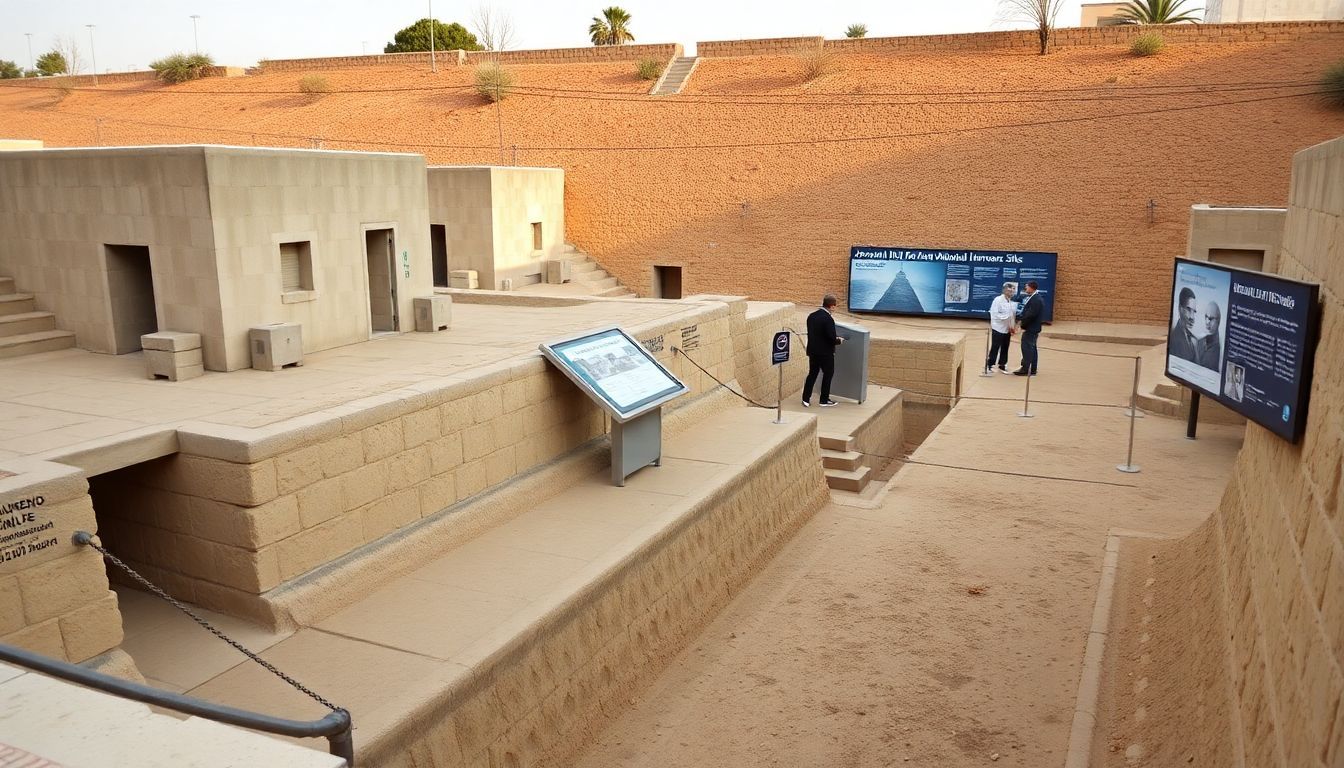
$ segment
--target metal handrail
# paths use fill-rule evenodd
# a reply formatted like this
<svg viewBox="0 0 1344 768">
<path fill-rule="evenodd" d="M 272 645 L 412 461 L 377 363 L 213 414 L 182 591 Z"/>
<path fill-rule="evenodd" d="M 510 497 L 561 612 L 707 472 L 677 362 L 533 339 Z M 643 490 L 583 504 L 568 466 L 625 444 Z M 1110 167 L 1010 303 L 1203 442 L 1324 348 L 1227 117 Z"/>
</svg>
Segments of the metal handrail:
<svg viewBox="0 0 1344 768">
<path fill-rule="evenodd" d="M 355 767 L 351 716 L 347 710 L 338 709 L 317 720 L 311 721 L 290 720 L 223 705 L 129 681 L 12 646 L 0 643 L 0 660 L 54 677 L 125 698 L 170 709 L 227 724 L 279 735 L 303 738 L 324 737 L 328 740 L 330 754 L 343 758 L 350 768 Z"/>
</svg>

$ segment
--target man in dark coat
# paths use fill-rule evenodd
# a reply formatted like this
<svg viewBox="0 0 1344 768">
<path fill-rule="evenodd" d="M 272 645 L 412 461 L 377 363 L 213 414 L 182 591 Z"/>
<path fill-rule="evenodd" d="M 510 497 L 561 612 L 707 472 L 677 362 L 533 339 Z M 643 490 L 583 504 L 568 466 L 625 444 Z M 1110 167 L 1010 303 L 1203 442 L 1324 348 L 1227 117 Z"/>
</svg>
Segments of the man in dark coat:
<svg viewBox="0 0 1344 768">
<path fill-rule="evenodd" d="M 1044 298 L 1037 293 L 1038 284 L 1035 280 L 1027 282 L 1025 288 L 1026 296 L 1023 300 L 1019 320 L 1019 327 L 1022 331 L 1021 346 L 1022 362 L 1020 368 L 1013 373 L 1019 376 L 1036 376 L 1038 359 L 1037 340 L 1042 329 L 1044 304 Z"/>
<path fill-rule="evenodd" d="M 1197 312 L 1197 301 L 1194 291 L 1187 286 L 1183 286 L 1178 293 L 1178 317 L 1169 332 L 1168 345 L 1168 354 L 1194 363 L 1199 363 L 1199 351 L 1194 334 Z"/>
<path fill-rule="evenodd" d="M 818 374 L 821 374 L 821 407 L 830 407 L 837 404 L 830 400 L 830 389 L 835 369 L 835 348 L 844 341 L 837 334 L 836 325 L 831 313 L 838 302 L 834 295 L 828 294 L 823 297 L 822 307 L 809 315 L 806 322 L 808 335 L 806 351 L 809 359 L 809 370 L 802 397 L 802 405 L 809 408 L 812 393 Z"/>
</svg>

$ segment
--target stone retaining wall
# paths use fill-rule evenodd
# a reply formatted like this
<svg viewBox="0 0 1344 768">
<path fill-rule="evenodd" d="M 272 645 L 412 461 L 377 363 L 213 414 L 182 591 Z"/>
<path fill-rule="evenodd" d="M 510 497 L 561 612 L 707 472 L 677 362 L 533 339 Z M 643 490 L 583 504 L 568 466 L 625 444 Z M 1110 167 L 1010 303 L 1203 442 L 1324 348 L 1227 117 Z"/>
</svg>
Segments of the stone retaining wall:
<svg viewBox="0 0 1344 768">
<path fill-rule="evenodd" d="M 436 52 L 434 58 L 437 65 L 448 66 L 474 65 L 486 61 L 498 61 L 503 64 L 525 65 L 536 64 L 599 63 L 607 62 L 634 61 L 649 58 L 665 61 L 672 57 L 682 55 L 682 46 L 678 44 L 649 44 L 645 45 L 599 46 L 572 48 L 499 51 L 466 51 L 456 50 Z M 264 72 L 321 70 L 353 67 L 392 66 L 429 67 L 431 55 L 427 52 L 413 52 L 315 58 L 265 60 L 259 65 Z"/>
<path fill-rule="evenodd" d="M 966 337 L 961 332 L 933 332 L 921 338 L 871 338 L 869 382 L 904 390 L 904 439 L 908 447 L 918 445 L 929 435 L 951 408 L 952 397 L 961 393 L 961 376 L 965 375 Z M 975 359 L 970 365 L 977 370 L 981 362 Z"/>
</svg>

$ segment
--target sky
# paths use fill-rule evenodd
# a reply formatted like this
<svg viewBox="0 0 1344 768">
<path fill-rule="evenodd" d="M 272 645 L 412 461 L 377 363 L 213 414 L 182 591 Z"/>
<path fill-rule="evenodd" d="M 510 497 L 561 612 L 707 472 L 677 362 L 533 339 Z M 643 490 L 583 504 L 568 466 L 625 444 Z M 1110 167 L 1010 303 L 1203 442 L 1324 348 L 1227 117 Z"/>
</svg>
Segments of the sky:
<svg viewBox="0 0 1344 768">
<path fill-rule="evenodd" d="M 589 46 L 587 28 L 593 16 L 615 1 L 631 14 L 636 43 L 682 43 L 690 54 L 696 41 L 817 35 L 838 39 L 850 23 L 866 23 L 871 37 L 987 31 L 1014 27 L 996 20 L 999 0 L 681 0 L 593 0 L 589 3 L 547 0 L 255 0 L 0 0 L 0 57 L 29 67 L 28 32 L 34 57 L 50 49 L 58 37 L 74 38 L 87 65 L 96 57 L 98 72 L 146 69 L 150 61 L 171 53 L 194 51 L 192 14 L 198 15 L 199 48 L 224 65 L 250 66 L 260 59 L 348 55 L 380 51 L 398 29 L 428 15 L 431 2 L 435 18 L 445 22 L 460 21 L 467 27 L 475 9 L 483 4 L 510 14 L 515 30 L 514 49 Z M 1079 25 L 1081 0 L 1064 0 L 1058 19 L 1061 27 Z"/>
</svg>

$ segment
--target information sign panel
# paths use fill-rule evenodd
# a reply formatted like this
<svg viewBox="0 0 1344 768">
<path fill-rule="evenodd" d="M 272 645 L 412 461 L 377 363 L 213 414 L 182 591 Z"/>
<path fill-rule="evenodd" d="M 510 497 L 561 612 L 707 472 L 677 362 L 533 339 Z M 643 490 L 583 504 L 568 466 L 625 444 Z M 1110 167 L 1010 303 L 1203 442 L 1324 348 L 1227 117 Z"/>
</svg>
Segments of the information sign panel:
<svg viewBox="0 0 1344 768">
<path fill-rule="evenodd" d="M 774 335 L 771 352 L 772 360 L 772 365 L 780 364 L 788 361 L 790 357 L 790 332 L 786 331 L 779 331 Z"/>
<path fill-rule="evenodd" d="M 619 422 L 627 422 L 688 391 L 687 387 L 665 368 L 634 339 L 617 327 L 609 327 L 575 336 L 544 343 L 539 346 L 543 354 Z"/>
<path fill-rule="evenodd" d="M 851 248 L 848 305 L 850 312 L 869 312 L 885 314 L 932 315 L 986 319 L 993 299 L 1001 294 L 1004 283 L 1013 284 L 1015 302 L 1025 297 L 1025 282 L 1034 280 L 1044 301 L 1043 322 L 1052 321 L 1057 253 L 1044 252 L 856 246 Z"/>
</svg>

